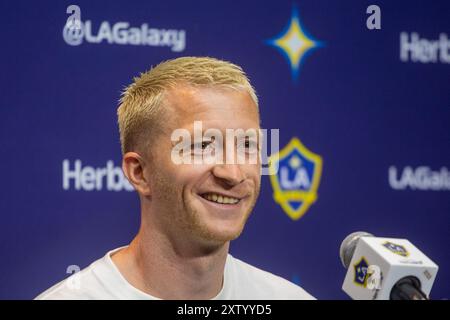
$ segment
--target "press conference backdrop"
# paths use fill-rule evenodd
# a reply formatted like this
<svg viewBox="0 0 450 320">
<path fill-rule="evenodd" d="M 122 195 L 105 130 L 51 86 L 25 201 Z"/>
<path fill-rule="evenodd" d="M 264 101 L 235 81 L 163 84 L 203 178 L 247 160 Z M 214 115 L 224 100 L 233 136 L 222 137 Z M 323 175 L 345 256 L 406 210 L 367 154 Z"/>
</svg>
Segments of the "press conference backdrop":
<svg viewBox="0 0 450 320">
<path fill-rule="evenodd" d="M 120 172 L 121 157 L 116 112 L 120 92 L 135 76 L 164 60 L 184 56 L 211 56 L 230 61 L 243 67 L 258 91 L 263 129 L 279 129 L 279 172 L 275 177 L 264 176 L 259 200 L 242 236 L 231 244 L 231 254 L 299 284 L 319 299 L 347 299 L 341 288 L 345 273 L 338 258 L 339 243 L 350 232 L 364 230 L 380 236 L 407 238 L 441 266 L 431 295 L 436 300 L 450 297 L 449 249 L 450 177 L 450 1 L 277 1 L 3 1 L 0 6 L 1 22 L 0 78 L 1 96 L 0 134 L 2 181 L 0 188 L 0 299 L 30 299 L 53 284 L 104 255 L 106 251 L 127 244 L 137 231 L 139 220 L 139 202 Z M 78 30 L 70 29 L 78 14 L 81 21 Z"/>
</svg>

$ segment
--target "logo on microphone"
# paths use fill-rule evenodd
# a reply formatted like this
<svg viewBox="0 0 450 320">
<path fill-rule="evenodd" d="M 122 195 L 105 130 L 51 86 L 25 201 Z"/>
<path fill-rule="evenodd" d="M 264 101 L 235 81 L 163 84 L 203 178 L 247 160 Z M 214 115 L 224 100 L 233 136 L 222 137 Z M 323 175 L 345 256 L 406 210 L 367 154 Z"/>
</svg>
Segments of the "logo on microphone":
<svg viewBox="0 0 450 320">
<path fill-rule="evenodd" d="M 364 287 L 365 289 L 367 285 L 368 273 L 369 264 L 368 263 L 364 257 L 360 257 L 362 258 L 354 265 L 354 284 Z"/>
<path fill-rule="evenodd" d="M 393 253 L 404 257 L 408 257 L 409 256 L 409 252 L 407 250 L 404 246 L 393 243 L 389 241 L 383 243 L 383 246 Z"/>
<path fill-rule="evenodd" d="M 303 216 L 311 205 L 317 200 L 317 192 L 321 178 L 322 168 L 322 158 L 305 147 L 298 138 L 294 137 L 283 149 L 269 158 L 269 169 L 271 185 L 274 191 L 273 195 L 274 199 L 282 208 L 287 215 L 293 220 L 297 220 Z"/>
</svg>

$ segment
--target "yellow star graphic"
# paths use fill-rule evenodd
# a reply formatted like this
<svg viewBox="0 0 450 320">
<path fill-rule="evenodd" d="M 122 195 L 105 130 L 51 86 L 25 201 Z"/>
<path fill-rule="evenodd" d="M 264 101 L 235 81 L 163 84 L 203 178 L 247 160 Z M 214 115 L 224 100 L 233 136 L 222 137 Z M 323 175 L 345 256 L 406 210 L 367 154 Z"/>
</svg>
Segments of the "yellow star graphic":
<svg viewBox="0 0 450 320">
<path fill-rule="evenodd" d="M 275 40 L 275 43 L 285 51 L 289 57 L 291 64 L 292 68 L 298 69 L 300 60 L 306 51 L 314 46 L 314 42 L 307 38 L 304 34 L 297 18 L 291 20 L 290 26 L 287 32 L 280 38 Z"/>
<path fill-rule="evenodd" d="M 307 36 L 307 33 L 302 28 L 297 11 L 294 7 L 291 19 L 284 33 L 273 39 L 267 42 L 281 51 L 289 61 L 293 77 L 296 78 L 300 67 L 301 61 L 308 51 L 321 46 L 321 43 Z"/>
</svg>

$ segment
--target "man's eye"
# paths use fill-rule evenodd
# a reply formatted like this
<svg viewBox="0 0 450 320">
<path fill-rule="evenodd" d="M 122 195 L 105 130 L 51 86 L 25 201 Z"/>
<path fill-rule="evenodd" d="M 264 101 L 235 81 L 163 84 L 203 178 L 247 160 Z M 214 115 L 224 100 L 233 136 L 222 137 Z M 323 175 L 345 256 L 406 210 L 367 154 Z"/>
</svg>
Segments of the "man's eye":
<svg viewBox="0 0 450 320">
<path fill-rule="evenodd" d="M 257 150 L 258 148 L 257 142 L 253 141 L 250 141 L 249 140 L 245 141 L 245 145 L 244 143 L 246 149 L 248 149 Z"/>
<path fill-rule="evenodd" d="M 192 144 L 191 146 L 191 150 L 195 153 L 195 152 L 199 152 L 204 151 L 210 147 L 212 143 L 212 141 L 204 141 L 196 144 Z"/>
<path fill-rule="evenodd" d="M 240 150 L 240 152 L 244 152 L 247 154 L 253 154 L 258 153 L 259 149 L 259 147 L 257 141 L 251 140 L 244 140 L 238 144 L 238 150 Z"/>
<path fill-rule="evenodd" d="M 202 142 L 201 147 L 203 150 L 207 148 L 211 143 L 210 141 L 208 142 Z"/>
</svg>

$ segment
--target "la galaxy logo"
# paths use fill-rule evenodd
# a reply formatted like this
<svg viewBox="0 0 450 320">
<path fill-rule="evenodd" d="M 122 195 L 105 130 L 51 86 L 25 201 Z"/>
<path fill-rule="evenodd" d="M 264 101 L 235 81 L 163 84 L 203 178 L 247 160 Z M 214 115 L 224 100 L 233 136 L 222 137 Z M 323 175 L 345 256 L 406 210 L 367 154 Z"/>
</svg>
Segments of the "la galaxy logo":
<svg viewBox="0 0 450 320">
<path fill-rule="evenodd" d="M 273 196 L 275 201 L 279 204 L 287 215 L 293 220 L 297 220 L 303 216 L 308 209 L 317 199 L 317 192 L 321 178 L 322 168 L 322 158 L 309 150 L 302 144 L 298 138 L 294 137 L 283 149 L 269 158 L 269 163 L 270 179 L 274 192 Z"/>
<path fill-rule="evenodd" d="M 408 257 L 409 256 L 409 252 L 407 250 L 404 246 L 393 243 L 389 241 L 385 241 L 387 242 L 383 243 L 383 246 L 393 253 L 404 257 Z"/>
<path fill-rule="evenodd" d="M 297 81 L 299 70 L 304 58 L 317 48 L 324 46 L 324 43 L 317 40 L 307 32 L 300 22 L 299 14 L 297 9 L 294 5 L 290 20 L 284 30 L 277 36 L 264 42 L 269 45 L 275 47 L 286 59 L 289 63 L 293 80 Z"/>
<path fill-rule="evenodd" d="M 362 258 L 355 264 L 354 265 L 354 283 L 365 288 L 367 285 L 368 273 L 368 269 L 369 265 L 367 261 L 364 257 L 360 257 Z"/>
</svg>

